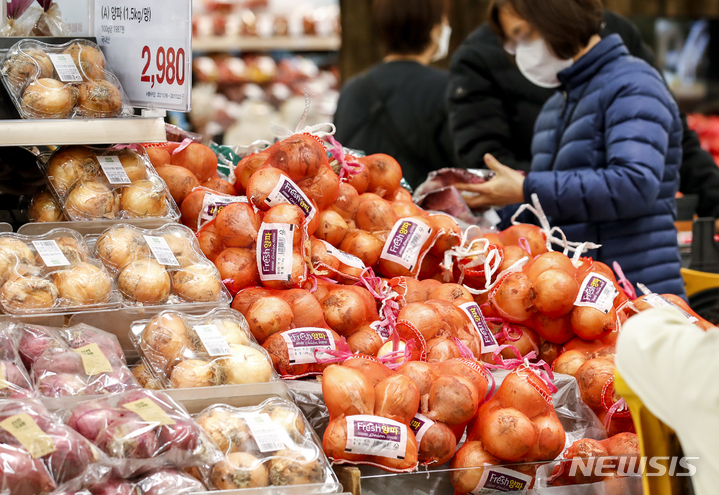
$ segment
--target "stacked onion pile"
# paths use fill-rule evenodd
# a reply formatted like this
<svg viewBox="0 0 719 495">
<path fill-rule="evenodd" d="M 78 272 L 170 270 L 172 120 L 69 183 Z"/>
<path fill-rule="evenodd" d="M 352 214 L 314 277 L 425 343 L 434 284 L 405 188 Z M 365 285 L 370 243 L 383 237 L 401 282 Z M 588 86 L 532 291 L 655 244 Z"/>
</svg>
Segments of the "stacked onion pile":
<svg viewBox="0 0 719 495">
<path fill-rule="evenodd" d="M 39 193 L 32 199 L 29 217 L 35 221 L 59 221 L 63 215 L 56 208 L 61 205 L 65 217 L 73 221 L 94 220 L 155 218 L 178 218 L 179 213 L 163 180 L 155 173 L 148 158 L 142 150 L 136 151 L 125 149 L 118 151 L 91 148 L 83 146 L 69 146 L 58 149 L 43 166 L 50 187 L 54 195 L 54 199 L 44 191 Z M 116 156 L 131 183 L 127 184 L 111 183 L 101 168 L 98 160 L 103 156 Z"/>
<path fill-rule="evenodd" d="M 94 251 L 96 255 L 110 272 L 117 276 L 117 284 L 128 305 L 151 305 L 223 301 L 227 296 L 216 268 L 203 256 L 191 231 L 186 227 L 179 225 L 169 225 L 152 231 L 141 229 L 125 224 L 119 224 L 105 231 L 95 242 Z M 152 252 L 145 236 L 160 237 L 166 242 L 174 258 L 169 265 L 162 264 Z"/>
<path fill-rule="evenodd" d="M 47 234 L 40 236 L 26 236 L 8 233 L 0 236 L 0 303 L 6 313 L 21 314 L 44 313 L 56 311 L 78 311 L 105 308 L 117 303 L 112 279 L 101 263 L 93 258 L 86 244 L 76 232 L 65 229 L 55 229 Z M 49 241 L 54 241 L 69 264 L 61 266 L 47 266 L 31 241 Z"/>
<path fill-rule="evenodd" d="M 231 310 L 216 310 L 206 315 L 195 317 L 173 311 L 163 311 L 145 324 L 133 329 L 133 341 L 142 358 L 142 364 L 135 368 L 134 372 L 146 389 L 159 385 L 169 388 L 183 388 L 258 383 L 264 383 L 276 378 L 268 355 L 253 339 L 246 328 L 246 323 Z M 229 352 L 217 352 L 213 349 L 208 349 L 195 327 L 208 325 L 220 335 Z"/>
<path fill-rule="evenodd" d="M 298 408 L 292 402 L 278 398 L 267 400 L 255 407 L 235 408 L 223 405 L 212 406 L 201 413 L 197 418 L 197 422 L 218 445 L 225 454 L 225 458 L 210 468 L 207 476 L 208 486 L 218 490 L 232 490 L 261 487 L 315 484 L 333 482 L 334 475 L 309 425 Z M 259 418 L 265 426 L 264 438 L 255 436 L 260 431 L 252 429 L 255 423 L 250 421 Z"/>
<path fill-rule="evenodd" d="M 85 40 L 75 40 L 62 45 L 53 45 L 31 40 L 23 40 L 12 47 L 6 56 L 2 73 L 4 81 L 22 117 L 31 119 L 94 118 L 116 117 L 122 115 L 130 115 L 132 109 L 124 103 L 126 99 L 119 81 L 108 69 L 105 58 L 97 45 Z M 61 54 L 70 56 L 82 80 L 67 82 L 62 81 L 48 54 Z"/>
</svg>

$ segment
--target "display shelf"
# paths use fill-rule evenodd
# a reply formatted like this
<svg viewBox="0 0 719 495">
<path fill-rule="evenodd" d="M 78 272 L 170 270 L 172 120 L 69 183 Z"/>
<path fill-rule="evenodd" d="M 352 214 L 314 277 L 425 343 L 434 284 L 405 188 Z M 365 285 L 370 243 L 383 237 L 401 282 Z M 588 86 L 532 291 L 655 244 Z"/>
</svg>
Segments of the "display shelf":
<svg viewBox="0 0 719 495">
<path fill-rule="evenodd" d="M 128 118 L 92 119 L 4 120 L 0 120 L 0 146 L 22 146 L 67 145 L 75 144 L 92 145 L 122 143 L 149 143 L 166 141 L 165 123 L 163 119 L 157 118 L 130 117 Z"/>
<path fill-rule="evenodd" d="M 273 37 L 269 38 L 238 36 L 211 36 L 205 37 L 193 38 L 193 52 L 222 52 L 245 51 L 269 51 L 282 50 L 298 52 L 303 51 L 338 51 L 342 42 L 340 36 L 319 37 L 315 36 L 295 37 Z"/>
</svg>

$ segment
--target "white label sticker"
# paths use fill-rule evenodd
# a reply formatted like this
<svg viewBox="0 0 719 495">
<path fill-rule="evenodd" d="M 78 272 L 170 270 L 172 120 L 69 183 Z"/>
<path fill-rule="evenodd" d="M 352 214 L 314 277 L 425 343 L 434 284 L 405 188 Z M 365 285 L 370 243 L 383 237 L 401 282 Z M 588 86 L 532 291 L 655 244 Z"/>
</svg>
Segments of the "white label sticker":
<svg viewBox="0 0 719 495">
<path fill-rule="evenodd" d="M 384 246 L 381 256 L 382 259 L 395 262 L 408 269 L 413 270 L 417 263 L 422 247 L 429 237 L 431 233 L 431 228 L 426 224 L 416 219 L 404 218 L 396 222 L 392 229 Z"/>
<path fill-rule="evenodd" d="M 70 263 L 54 240 L 47 240 L 45 241 L 32 241 L 32 243 L 41 257 L 46 266 L 50 267 L 69 266 Z"/>
<path fill-rule="evenodd" d="M 110 184 L 130 184 L 131 182 L 118 156 L 107 155 L 109 156 L 95 156 Z"/>
<path fill-rule="evenodd" d="M 698 319 L 687 312 L 684 309 L 670 301 L 661 295 L 652 293 L 647 295 L 643 297 L 643 300 L 655 308 L 659 308 L 666 307 L 677 309 L 692 323 L 696 323 Z"/>
<path fill-rule="evenodd" d="M 417 445 L 419 445 L 424 435 L 435 423 L 434 421 L 430 419 L 419 413 L 418 412 L 412 420 L 411 420 L 409 425 L 414 434 L 415 434 Z"/>
<path fill-rule="evenodd" d="M 346 417 L 347 427 L 347 440 L 345 452 L 354 454 L 371 455 L 402 460 L 405 456 L 407 445 L 407 426 L 399 422 L 372 415 L 355 415 Z"/>
<path fill-rule="evenodd" d="M 315 351 L 332 350 L 336 350 L 334 338 L 329 330 L 309 327 L 310 328 L 302 328 L 286 331 L 281 334 L 287 344 L 289 361 L 290 364 L 306 364 L 317 363 L 316 355 Z M 319 357 L 332 357 L 321 352 Z"/>
<path fill-rule="evenodd" d="M 340 250 L 336 248 L 324 240 L 320 240 L 325 246 L 328 254 L 335 257 L 342 263 L 348 266 L 363 270 L 366 268 L 362 260 L 355 256 Z"/>
<path fill-rule="evenodd" d="M 576 300 L 574 306 L 583 306 L 592 307 L 606 314 L 612 309 L 615 299 L 619 293 L 612 281 L 600 274 L 591 271 L 585 278 L 581 286 Z"/>
<path fill-rule="evenodd" d="M 196 325 L 193 327 L 209 355 L 213 357 L 230 355 L 231 351 L 226 340 L 216 326 L 211 324 L 206 325 Z"/>
<path fill-rule="evenodd" d="M 251 433 L 261 452 L 274 452 L 285 448 L 284 436 L 277 425 L 275 424 L 267 413 L 255 413 L 242 416 L 249 428 Z"/>
<path fill-rule="evenodd" d="M 273 206 L 280 204 L 291 204 L 299 207 L 302 211 L 305 217 L 310 221 L 314 216 L 316 211 L 311 202 L 302 190 L 289 178 L 282 176 L 274 188 L 265 201 L 268 205 Z"/>
<path fill-rule="evenodd" d="M 180 266 L 177 260 L 165 239 L 161 237 L 144 235 L 144 237 L 158 263 L 168 266 Z"/>
<path fill-rule="evenodd" d="M 52 54 L 48 53 L 47 55 L 51 60 L 59 77 L 61 82 L 82 82 L 83 79 L 71 55 L 63 54 Z"/>
<path fill-rule="evenodd" d="M 261 226 L 258 237 L 257 248 L 257 263 L 259 270 L 261 281 L 278 280 L 290 281 L 293 267 L 293 253 L 294 225 L 290 224 L 266 223 Z"/>
<path fill-rule="evenodd" d="M 520 494 L 526 494 L 533 478 L 522 473 L 509 469 L 491 466 L 484 467 L 482 476 L 476 488 L 469 493 L 477 495 L 493 494 L 499 492 L 510 492 Z"/>
<path fill-rule="evenodd" d="M 478 334 L 481 340 L 481 353 L 483 354 L 493 352 L 499 347 L 495 337 L 491 331 L 483 315 L 479 306 L 475 301 L 470 303 L 465 303 L 459 306 L 469 318 Z"/>
<path fill-rule="evenodd" d="M 199 214 L 198 223 L 198 230 L 208 222 L 214 219 L 225 206 L 234 203 L 248 203 L 247 196 L 223 196 L 207 192 L 206 191 L 203 201 L 202 207 Z"/>
<path fill-rule="evenodd" d="M 381 338 L 383 343 L 387 341 L 390 337 L 389 326 L 380 327 L 381 321 L 374 321 L 369 325 Z M 385 302 L 390 299 L 386 299 L 383 303 L 379 314 L 383 314 L 383 310 Z"/>
</svg>

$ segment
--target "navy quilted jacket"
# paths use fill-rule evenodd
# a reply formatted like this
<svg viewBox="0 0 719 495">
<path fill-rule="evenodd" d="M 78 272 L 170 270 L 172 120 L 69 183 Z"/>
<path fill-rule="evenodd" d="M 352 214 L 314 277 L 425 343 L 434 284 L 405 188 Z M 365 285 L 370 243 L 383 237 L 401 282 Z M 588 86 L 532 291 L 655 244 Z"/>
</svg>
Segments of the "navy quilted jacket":
<svg viewBox="0 0 719 495">
<path fill-rule="evenodd" d="M 590 252 L 591 256 L 610 265 L 618 261 L 630 281 L 643 283 L 655 292 L 685 295 L 674 223 L 676 193 L 679 185 L 679 169 L 682 159 L 682 124 L 675 102 L 658 73 L 645 62 L 631 56 L 618 35 L 611 35 L 603 40 L 573 65 L 559 74 L 563 89 L 547 101 L 536 123 L 532 147 L 532 167 L 524 185 L 525 199 L 536 193 L 552 224 L 561 227 L 570 240 L 595 242 L 603 246 L 596 252 Z"/>
</svg>

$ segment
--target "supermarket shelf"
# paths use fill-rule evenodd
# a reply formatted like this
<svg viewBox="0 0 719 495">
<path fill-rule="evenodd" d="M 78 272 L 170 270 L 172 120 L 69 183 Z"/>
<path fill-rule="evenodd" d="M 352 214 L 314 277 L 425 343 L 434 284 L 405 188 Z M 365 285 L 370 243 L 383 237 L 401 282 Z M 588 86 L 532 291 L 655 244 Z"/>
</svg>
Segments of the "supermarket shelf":
<svg viewBox="0 0 719 495">
<path fill-rule="evenodd" d="M 0 146 L 30 146 L 82 144 L 89 145 L 98 144 L 166 142 L 165 122 L 160 118 L 151 118 L 132 117 L 128 118 L 92 119 L 0 120 Z"/>
<path fill-rule="evenodd" d="M 275 37 L 269 38 L 237 36 L 214 36 L 208 37 L 193 38 L 193 52 L 221 52 L 244 51 L 272 51 L 276 50 L 299 51 L 338 51 L 342 42 L 340 36 L 320 37 L 313 36 L 301 37 Z"/>
</svg>

